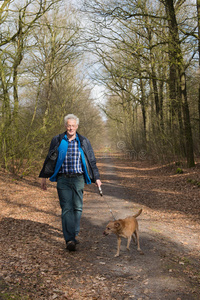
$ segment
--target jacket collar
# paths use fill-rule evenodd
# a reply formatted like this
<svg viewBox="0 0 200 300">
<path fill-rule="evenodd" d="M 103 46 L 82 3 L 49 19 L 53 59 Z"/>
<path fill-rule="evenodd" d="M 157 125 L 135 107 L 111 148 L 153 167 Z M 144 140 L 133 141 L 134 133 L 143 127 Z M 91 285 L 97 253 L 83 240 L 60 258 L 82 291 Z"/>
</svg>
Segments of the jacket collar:
<svg viewBox="0 0 200 300">
<path fill-rule="evenodd" d="M 76 132 L 81 143 L 81 145 L 84 139 L 84 136 L 83 136 L 77 132 Z M 67 136 L 67 132 L 66 131 L 62 133 L 61 132 L 60 138 L 61 136 L 61 141 L 63 139 L 66 134 Z"/>
</svg>

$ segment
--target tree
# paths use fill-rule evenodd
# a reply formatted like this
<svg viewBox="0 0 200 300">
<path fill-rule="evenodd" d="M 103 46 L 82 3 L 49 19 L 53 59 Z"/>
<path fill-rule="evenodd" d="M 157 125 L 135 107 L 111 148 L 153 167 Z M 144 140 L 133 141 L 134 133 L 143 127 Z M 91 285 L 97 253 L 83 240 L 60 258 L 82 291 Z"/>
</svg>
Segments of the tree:
<svg viewBox="0 0 200 300">
<path fill-rule="evenodd" d="M 199 63 L 199 70 L 198 73 L 200 78 L 200 0 L 197 0 L 197 12 L 198 28 L 198 47 Z M 198 110 L 199 116 L 198 114 L 199 122 L 199 141 L 200 139 L 200 79 L 199 81 L 199 85 L 198 100 Z"/>
<path fill-rule="evenodd" d="M 188 102 L 187 97 L 186 76 L 185 69 L 182 52 L 181 50 L 179 36 L 178 27 L 174 5 L 173 0 L 165 0 L 164 3 L 166 9 L 166 13 L 168 21 L 169 31 L 169 50 L 170 68 L 171 72 L 170 73 L 171 77 L 170 86 L 173 85 L 172 89 L 175 93 L 174 86 L 177 82 L 177 96 L 175 95 L 175 100 L 177 104 L 175 111 L 178 110 L 178 116 L 180 128 L 180 137 L 182 141 L 183 136 L 182 131 L 183 133 L 182 123 L 181 110 L 181 106 L 183 110 L 184 126 L 184 132 L 187 162 L 189 167 L 194 167 L 194 159 L 193 142 L 191 126 L 189 110 Z M 172 79 L 175 81 L 172 83 Z"/>
<path fill-rule="evenodd" d="M 46 139 L 42 140 L 39 136 L 43 134 L 45 126 L 50 123 L 49 110 L 53 111 L 56 103 L 55 96 L 55 86 L 62 71 L 65 69 L 65 74 L 72 74 L 75 67 L 78 54 L 76 40 L 78 36 L 78 28 L 75 24 L 75 18 L 72 23 L 73 16 L 63 24 L 56 20 L 59 11 L 58 0 L 46 1 L 47 0 L 38 1 L 33 0 L 29 1 L 22 1 L 19 3 L 11 1 L 3 1 L 0 12 L 1 16 L 0 62 L 0 90 L 1 112 L 0 118 L 1 128 L 1 142 L 0 146 L 3 158 L 2 162 L 5 167 L 13 172 L 19 172 L 20 168 L 27 169 L 32 167 L 31 162 L 40 156 L 37 154 L 41 152 L 41 146 L 46 147 Z M 72 83 L 76 76 L 75 73 L 70 79 Z M 42 31 L 47 33 L 42 36 L 43 42 L 41 39 Z M 49 17 L 54 15 L 54 21 Z M 61 128 L 61 122 L 59 118 L 59 125 Z M 57 118 L 54 122 L 57 124 Z"/>
<path fill-rule="evenodd" d="M 27 47 L 26 40 L 32 28 L 38 24 L 38 20 L 58 2 L 58 0 L 46 1 L 47 0 L 37 1 L 32 0 L 28 2 L 22 1 L 18 6 L 12 1 L 4 1 L 1 6 L 0 12 L 1 16 L 1 36 L 0 45 L 1 49 L 0 58 L 0 76 L 2 85 L 1 94 L 2 109 L 1 128 L 1 147 L 4 160 L 4 165 L 7 166 L 9 160 L 12 160 L 14 165 L 14 161 L 17 155 L 17 146 L 19 143 L 19 99 L 18 91 L 19 87 L 20 66 L 27 51 Z M 18 148 L 18 149 L 20 153 L 20 148 Z"/>
<path fill-rule="evenodd" d="M 191 19 L 184 15 L 186 5 L 185 1 L 154 1 L 154 2 L 146 0 L 140 1 L 124 1 L 119 3 L 119 1 L 94 0 L 92 1 L 85 1 L 85 10 L 90 13 L 94 26 L 92 30 L 96 38 L 91 34 L 88 39 L 92 43 L 91 47 L 98 57 L 98 61 L 105 69 L 106 76 L 100 75 L 100 81 L 105 84 L 110 93 L 110 98 L 107 107 L 103 109 L 112 120 L 116 119 L 117 125 L 119 118 L 114 115 L 116 102 L 114 101 L 112 106 L 113 94 L 118 96 L 118 101 L 123 103 L 124 95 L 124 91 L 130 95 L 126 99 L 127 108 L 129 102 L 134 104 L 135 100 L 136 90 L 138 93 L 137 102 L 142 111 L 143 121 L 143 126 L 149 150 L 155 153 L 160 151 L 162 145 L 163 149 L 161 152 L 166 155 L 185 156 L 189 166 L 194 166 L 194 159 L 191 121 L 187 94 L 186 75 L 187 68 L 194 56 L 195 49 L 188 61 L 190 54 L 185 51 L 188 37 L 193 35 L 194 29 Z M 137 106 L 132 105 L 138 116 L 138 121 L 142 118 Z M 134 131 L 134 122 L 130 127 L 125 126 L 128 131 Z M 132 89 L 126 89 L 125 81 L 128 81 Z M 132 109 L 126 117 L 131 119 Z M 112 110 L 107 110 L 109 105 Z M 187 32 L 190 27 L 191 29 L 190 33 Z M 121 114 L 125 116 L 123 109 Z"/>
</svg>

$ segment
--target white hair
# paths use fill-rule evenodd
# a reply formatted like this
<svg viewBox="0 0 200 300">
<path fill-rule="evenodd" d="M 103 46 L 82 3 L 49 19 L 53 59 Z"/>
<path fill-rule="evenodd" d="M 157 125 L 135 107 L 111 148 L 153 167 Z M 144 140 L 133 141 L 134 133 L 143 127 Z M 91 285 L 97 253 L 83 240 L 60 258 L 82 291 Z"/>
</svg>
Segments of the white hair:
<svg viewBox="0 0 200 300">
<path fill-rule="evenodd" d="M 76 124 L 79 125 L 79 118 L 73 114 L 69 114 L 65 116 L 64 119 L 64 124 L 67 125 L 67 121 L 71 119 L 76 120 Z"/>
</svg>

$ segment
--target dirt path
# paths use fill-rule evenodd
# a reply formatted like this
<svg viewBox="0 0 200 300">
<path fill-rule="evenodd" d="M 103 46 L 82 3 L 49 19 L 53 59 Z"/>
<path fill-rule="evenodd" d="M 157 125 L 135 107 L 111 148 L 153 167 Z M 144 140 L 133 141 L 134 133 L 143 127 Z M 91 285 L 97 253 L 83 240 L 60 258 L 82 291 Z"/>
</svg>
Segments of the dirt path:
<svg viewBox="0 0 200 300">
<path fill-rule="evenodd" d="M 199 214 L 198 208 L 199 190 L 191 185 L 184 184 L 181 189 L 177 191 L 177 182 L 185 182 L 185 176 L 173 178 L 173 169 L 156 170 L 137 162 L 128 162 L 98 157 L 98 163 L 102 176 L 104 197 L 100 197 L 94 185 L 86 187 L 84 198 L 84 209 L 81 225 L 80 244 L 76 253 L 67 253 L 61 231 L 60 213 L 55 186 L 51 183 L 47 192 L 41 192 L 38 179 L 31 178 L 19 180 L 4 174 L 0 175 L 1 212 L 0 235 L 0 299 L 123 299 L 140 299 L 196 300 L 200 298 L 199 286 L 200 282 L 200 259 L 199 255 L 200 247 L 199 233 L 200 229 L 200 221 L 196 219 Z M 123 218 L 136 212 L 139 208 L 143 207 L 143 214 L 138 218 L 140 230 L 140 241 L 144 255 L 139 255 L 133 242 L 129 253 L 126 249 L 126 240 L 122 242 L 121 252 L 118 258 L 114 257 L 117 243 L 115 236 L 104 237 L 102 233 L 106 225 L 112 218 L 107 202 L 116 218 Z M 187 201 L 181 204 L 176 201 L 180 194 L 187 195 Z M 196 198 L 192 205 L 193 209 L 189 209 L 191 201 L 188 197 Z M 195 171 L 187 176 L 196 178 Z"/>
</svg>

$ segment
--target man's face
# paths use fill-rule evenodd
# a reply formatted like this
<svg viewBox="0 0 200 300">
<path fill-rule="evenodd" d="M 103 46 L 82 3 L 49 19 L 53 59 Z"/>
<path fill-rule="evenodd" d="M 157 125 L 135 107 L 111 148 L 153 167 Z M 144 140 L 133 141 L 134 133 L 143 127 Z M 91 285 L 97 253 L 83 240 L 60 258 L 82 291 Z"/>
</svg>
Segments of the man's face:
<svg viewBox="0 0 200 300">
<path fill-rule="evenodd" d="M 72 119 L 69 119 L 67 122 L 66 128 L 67 132 L 67 136 L 68 136 L 72 137 L 76 135 L 76 130 L 78 129 L 78 125 L 76 124 L 76 120 Z"/>
</svg>

